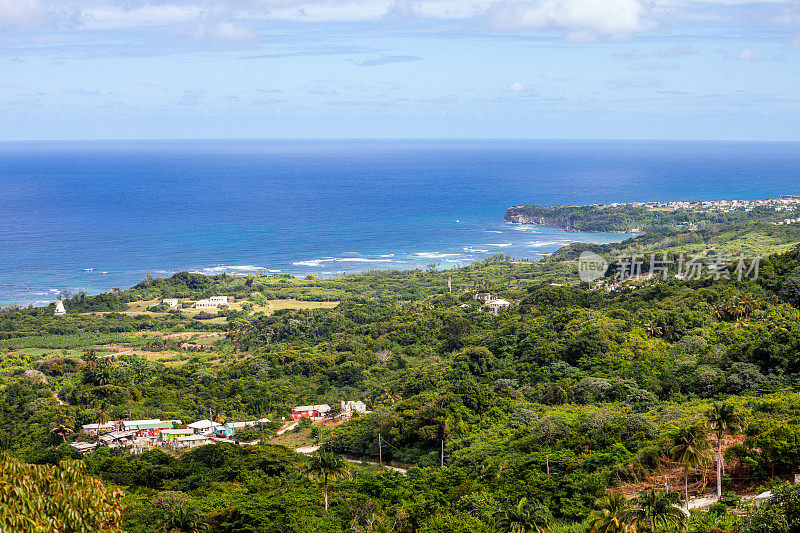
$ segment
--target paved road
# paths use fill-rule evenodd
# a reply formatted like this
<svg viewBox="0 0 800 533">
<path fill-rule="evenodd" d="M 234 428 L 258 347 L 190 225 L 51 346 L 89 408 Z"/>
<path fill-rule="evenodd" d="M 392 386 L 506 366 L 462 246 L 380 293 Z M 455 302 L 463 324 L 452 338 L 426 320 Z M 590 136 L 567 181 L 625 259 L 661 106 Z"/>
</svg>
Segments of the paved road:
<svg viewBox="0 0 800 533">
<path fill-rule="evenodd" d="M 318 445 L 313 445 L 311 446 L 299 447 L 294 450 L 295 452 L 305 454 L 309 454 L 316 451 L 321 447 Z M 371 465 L 380 466 L 377 462 L 370 461 L 358 459 L 353 459 L 345 457 L 346 461 L 358 464 L 362 464 L 362 463 Z M 383 465 L 383 467 L 406 475 L 407 470 L 402 468 L 387 465 Z"/>
</svg>

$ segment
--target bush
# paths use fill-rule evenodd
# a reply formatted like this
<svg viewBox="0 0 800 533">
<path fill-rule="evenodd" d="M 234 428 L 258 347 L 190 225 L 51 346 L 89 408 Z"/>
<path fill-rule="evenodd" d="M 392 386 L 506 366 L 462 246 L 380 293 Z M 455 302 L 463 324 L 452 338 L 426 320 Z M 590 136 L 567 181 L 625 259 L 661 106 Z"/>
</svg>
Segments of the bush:
<svg viewBox="0 0 800 533">
<path fill-rule="evenodd" d="M 728 506 L 720 501 L 718 501 L 711 505 L 708 512 L 715 515 L 720 516 L 727 514 L 728 510 Z"/>
<path fill-rule="evenodd" d="M 723 492 L 722 496 L 719 501 L 728 507 L 735 508 L 739 506 L 741 499 L 736 493 L 727 491 Z"/>
</svg>

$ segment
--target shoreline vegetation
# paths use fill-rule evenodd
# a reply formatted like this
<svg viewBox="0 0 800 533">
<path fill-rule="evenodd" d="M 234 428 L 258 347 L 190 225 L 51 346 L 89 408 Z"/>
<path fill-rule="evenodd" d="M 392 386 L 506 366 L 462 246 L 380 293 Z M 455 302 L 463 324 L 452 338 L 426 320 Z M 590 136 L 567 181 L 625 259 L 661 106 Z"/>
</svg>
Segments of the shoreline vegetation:
<svg viewBox="0 0 800 533">
<path fill-rule="evenodd" d="M 2 521 L 23 519 L 49 484 L 60 483 L 50 515 L 87 531 L 339 532 L 476 533 L 523 531 L 577 533 L 630 531 L 720 533 L 790 533 L 800 521 L 800 485 L 790 485 L 800 467 L 800 223 L 794 223 L 800 200 L 785 197 L 764 201 L 510 208 L 505 219 L 526 224 L 559 221 L 571 230 L 643 232 L 617 244 L 571 244 L 538 261 L 516 260 L 500 253 L 462 268 L 372 271 L 326 279 L 264 273 L 242 276 L 179 273 L 167 278 L 148 277 L 130 289 L 97 295 L 63 294 L 66 315 L 54 316 L 55 305 L 0 309 L 0 480 L 38 488 L 12 497 L 14 516 L 0 513 L 0 529 L 28 531 Z M 614 291 L 579 280 L 577 259 L 584 250 L 605 256 L 694 253 L 710 261 L 744 252 L 762 257 L 758 278 L 688 279 L 649 277 L 616 278 Z M 99 436 L 82 431 L 83 426 L 124 420 L 173 420 L 176 430 L 208 417 L 218 422 L 270 419 L 260 429 L 246 428 L 230 439 L 182 451 L 151 441 L 138 447 L 98 445 Z M 338 418 L 290 422 L 294 406 L 338 405 L 355 399 L 364 402 L 369 412 Z M 192 309 L 190 302 L 225 295 L 227 303 L 214 309 Z M 81 502 L 81 522 L 59 509 L 72 500 Z M 382 468 L 379 463 L 403 465 L 404 473 Z M 611 281 L 616 272 L 611 268 L 600 281 Z"/>
<path fill-rule="evenodd" d="M 504 219 L 515 224 L 551 225 L 573 231 L 615 232 L 633 233 L 677 231 L 682 229 L 695 230 L 718 224 L 767 223 L 781 225 L 800 222 L 800 196 L 782 195 L 777 198 L 762 200 L 725 200 L 627 203 L 603 205 L 549 206 L 538 205 L 512 206 L 506 211 Z"/>
</svg>

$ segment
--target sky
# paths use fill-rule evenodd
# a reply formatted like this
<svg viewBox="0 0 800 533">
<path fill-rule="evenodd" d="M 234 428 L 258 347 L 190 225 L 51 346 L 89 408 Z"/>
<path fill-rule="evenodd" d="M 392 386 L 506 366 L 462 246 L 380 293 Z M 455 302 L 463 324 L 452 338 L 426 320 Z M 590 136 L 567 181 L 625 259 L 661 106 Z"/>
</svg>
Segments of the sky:
<svg viewBox="0 0 800 533">
<path fill-rule="evenodd" d="M 800 140 L 800 0 L 192 0 L 0 0 L 0 140 L 77 139 L 261 138 L 512 138 Z"/>
</svg>

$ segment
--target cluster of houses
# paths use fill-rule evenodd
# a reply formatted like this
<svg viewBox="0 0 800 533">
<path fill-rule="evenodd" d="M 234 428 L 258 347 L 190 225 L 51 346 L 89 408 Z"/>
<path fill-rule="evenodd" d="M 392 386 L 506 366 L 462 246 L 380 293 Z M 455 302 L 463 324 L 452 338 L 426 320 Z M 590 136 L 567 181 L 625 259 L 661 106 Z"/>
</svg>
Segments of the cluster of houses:
<svg viewBox="0 0 800 533">
<path fill-rule="evenodd" d="M 105 444 L 111 448 L 131 448 L 131 452 L 135 453 L 161 446 L 173 449 L 192 448 L 199 446 L 224 442 L 239 442 L 234 440 L 237 433 L 249 428 L 260 428 L 271 422 L 267 417 L 251 421 L 234 421 L 221 423 L 208 419 L 200 420 L 184 425 L 181 420 L 167 420 L 155 419 L 111 421 L 103 423 L 85 424 L 81 429 L 81 434 L 98 437 L 96 442 L 72 442 L 72 446 L 83 453 L 93 450 Z M 316 404 L 293 407 L 291 417 L 294 422 L 304 418 L 319 420 L 332 418 L 333 410 L 329 404 Z M 363 401 L 341 401 L 336 418 L 348 418 L 357 413 L 370 413 Z"/>
<path fill-rule="evenodd" d="M 179 420 L 165 420 L 155 419 L 112 421 L 100 424 L 86 424 L 81 429 L 81 433 L 99 437 L 97 442 L 75 442 L 71 445 L 83 453 L 93 450 L 101 445 L 107 445 L 112 448 L 131 447 L 134 453 L 159 446 L 174 448 L 191 448 L 207 444 L 230 442 L 237 432 L 249 427 L 259 427 L 270 422 L 267 418 L 252 421 L 219 423 L 209 420 L 201 420 L 188 424 L 183 428 L 175 428 L 183 423 Z"/>
<path fill-rule="evenodd" d="M 800 200 L 800 196 L 796 195 L 781 195 L 777 198 L 755 200 L 730 200 L 696 201 L 650 202 L 616 203 L 608 204 L 613 207 L 618 206 L 629 205 L 651 209 L 668 209 L 675 210 L 679 209 L 713 211 L 720 211 L 724 212 L 735 211 L 750 211 L 758 207 L 765 207 L 772 208 L 776 211 L 785 211 L 797 209 Z"/>
<path fill-rule="evenodd" d="M 312 420 L 322 420 L 328 418 L 332 409 L 330 405 L 326 404 L 313 404 L 294 407 L 292 409 L 291 419 L 296 421 L 304 418 L 308 418 Z M 355 414 L 369 413 L 366 404 L 361 401 L 354 401 L 341 401 L 339 413 L 335 416 L 338 418 L 347 418 L 351 417 Z"/>
<path fill-rule="evenodd" d="M 196 309 L 215 309 L 223 305 L 228 306 L 228 296 L 212 296 L 211 298 L 198 300 L 193 303 L 193 307 Z M 176 298 L 167 298 L 162 300 L 162 303 L 173 309 L 177 309 L 180 305 L 180 300 Z"/>
<path fill-rule="evenodd" d="M 512 305 L 510 301 L 498 297 L 489 293 L 478 293 L 474 295 L 474 299 L 478 301 L 482 301 L 484 306 L 488 308 L 489 312 L 495 315 L 498 315 L 501 309 Z"/>
</svg>

